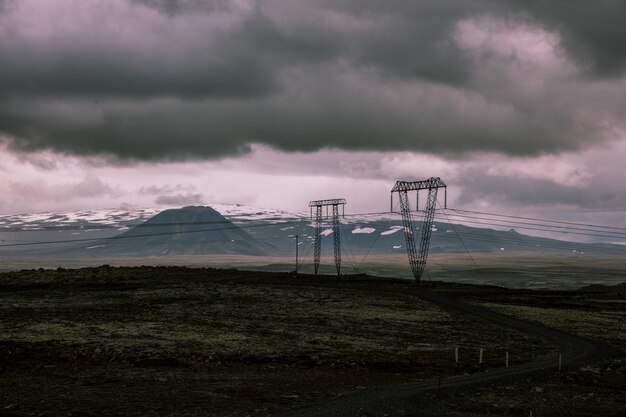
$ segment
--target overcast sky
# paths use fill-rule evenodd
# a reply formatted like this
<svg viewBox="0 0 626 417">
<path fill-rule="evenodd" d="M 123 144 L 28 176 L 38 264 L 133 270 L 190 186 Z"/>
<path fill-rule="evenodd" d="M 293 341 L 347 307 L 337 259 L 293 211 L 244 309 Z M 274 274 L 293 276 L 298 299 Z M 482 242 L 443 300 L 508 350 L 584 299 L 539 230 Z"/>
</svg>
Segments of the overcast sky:
<svg viewBox="0 0 626 417">
<path fill-rule="evenodd" d="M 437 175 L 449 184 L 449 206 L 626 226 L 626 187 L 624 162 L 626 143 L 626 2 L 615 0 L 429 0 L 425 1 L 313 0 L 0 0 L 0 214 L 125 206 L 168 206 L 228 202 L 304 211 L 310 199 L 347 197 L 349 212 L 386 210 L 394 180 L 423 179 Z"/>
</svg>

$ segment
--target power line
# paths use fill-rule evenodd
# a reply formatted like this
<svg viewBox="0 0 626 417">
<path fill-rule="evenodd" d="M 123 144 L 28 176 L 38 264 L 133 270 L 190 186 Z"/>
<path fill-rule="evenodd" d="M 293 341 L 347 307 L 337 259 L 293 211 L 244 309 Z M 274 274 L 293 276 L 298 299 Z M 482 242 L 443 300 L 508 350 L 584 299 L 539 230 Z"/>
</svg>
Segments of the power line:
<svg viewBox="0 0 626 417">
<path fill-rule="evenodd" d="M 626 247 L 622 250 L 610 247 L 596 247 L 599 245 L 611 245 L 609 244 L 586 244 L 571 242 L 552 240 L 545 241 L 539 244 L 538 243 L 525 241 L 521 237 L 516 239 L 504 237 L 499 237 L 496 239 L 486 236 L 469 232 L 458 232 L 459 236 L 463 236 L 466 240 L 470 240 L 482 242 L 493 243 L 497 242 L 504 244 L 509 244 L 515 246 L 523 246 L 536 248 L 539 247 L 551 249 L 576 250 L 587 252 L 594 252 L 619 255 L 626 255 Z M 447 239 L 455 238 L 455 236 L 450 236 L 442 233 L 438 238 Z M 582 249 L 581 248 L 582 245 L 586 245 Z M 538 238 L 542 239 L 546 238 Z"/>
<path fill-rule="evenodd" d="M 496 227 L 506 227 L 507 225 L 523 229 L 554 233 L 560 233 L 613 238 L 621 237 L 622 233 L 615 231 L 604 231 L 598 230 L 599 233 L 583 233 L 579 227 L 570 228 L 562 226 L 552 226 L 548 224 L 539 224 L 535 222 L 554 223 L 566 225 L 623 230 L 622 228 L 566 222 L 480 212 L 473 212 L 468 210 L 448 209 L 455 212 L 451 216 L 462 222 L 488 225 Z M 295 217 L 282 222 L 250 224 L 248 220 L 237 225 L 228 220 L 205 222 L 166 223 L 144 224 L 137 226 L 133 229 L 152 227 L 164 227 L 168 225 L 187 226 L 232 224 L 228 227 L 194 230 L 182 230 L 173 232 L 149 233 L 139 235 L 86 238 L 63 240 L 59 239 L 33 242 L 25 241 L 0 245 L 0 247 L 8 247 L 42 245 L 49 244 L 69 244 L 85 242 L 97 242 L 102 241 L 120 244 L 119 239 L 127 239 L 178 234 L 210 232 L 214 231 L 276 226 L 309 223 L 306 218 Z M 387 214 L 387 220 L 370 221 L 369 224 L 382 224 L 383 228 L 387 227 L 395 211 L 382 212 L 354 213 L 346 215 L 351 217 Z M 483 218 L 462 213 L 467 213 L 506 218 L 519 219 L 506 224 L 504 220 Z M 571 247 L 577 243 L 549 243 L 543 242 L 543 246 L 562 247 Z M 594 251 L 603 251 L 609 253 L 624 253 L 610 248 L 606 247 L 601 249 L 594 247 Z M 484 236 L 478 238 L 472 237 L 472 233 L 462 232 L 458 236 L 464 235 L 475 240 L 485 240 Z M 82 229 L 87 230 L 101 228 L 95 226 L 89 228 L 83 227 L 67 228 L 63 230 Z M 12 232 L 23 231 L 33 232 L 33 229 L 21 228 L 12 230 Z M 362 264 L 380 236 L 378 236 L 361 262 Z M 282 237 L 268 238 L 257 239 L 261 241 L 271 239 L 282 239 Z M 507 240 L 516 244 L 524 244 L 518 240 Z M 452 225 L 450 218 L 445 214 L 448 222 Z M 503 237 L 497 238 L 506 242 Z M 52 226 L 48 230 L 55 230 Z M 7 229 L 0 229 L 1 233 Z M 519 220 L 529 220 L 525 222 Z M 612 233 L 608 235 L 602 233 Z M 444 235 L 439 237 L 449 237 Z"/>
<path fill-rule="evenodd" d="M 348 235 L 345 231 L 345 227 L 341 227 L 340 229 L 344 236 L 344 239 L 347 243 L 349 251 L 350 252 L 345 254 L 347 255 L 349 262 L 350 262 L 355 273 L 359 273 L 358 266 L 356 262 L 356 259 L 352 250 L 352 249 Z M 342 225 L 340 226 L 344 226 L 346 225 Z"/>
<path fill-rule="evenodd" d="M 359 270 L 360 268 L 374 246 L 378 240 L 381 235 L 379 232 L 376 237 L 374 241 L 368 249 L 366 253 L 359 264 L 358 266 Z M 395 209 L 399 203 L 396 203 L 396 206 L 391 208 L 393 209 L 389 212 L 389 217 L 388 217 L 384 227 L 388 227 L 387 226 L 393 214 Z"/>
<path fill-rule="evenodd" d="M 306 253 L 302 258 L 303 259 L 308 259 L 310 252 L 313 246 L 313 244 L 310 244 Z M 304 262 L 301 262 L 298 267 L 297 271 L 295 272 L 299 272 L 304 264 Z"/>
<path fill-rule="evenodd" d="M 455 226 L 454 225 L 449 219 L 448 222 L 452 228 L 456 236 L 458 237 L 459 241 L 468 255 L 472 261 L 476 269 L 476 270 L 480 272 L 480 269 L 474 258 L 458 233 Z M 444 216 L 445 214 L 447 218 L 447 214 L 445 210 L 443 210 Z M 441 206 L 437 200 L 437 205 L 438 203 L 441 208 Z"/>
<path fill-rule="evenodd" d="M 501 214 L 484 212 L 467 210 L 459 209 L 452 209 L 448 208 L 449 211 L 463 212 L 482 215 L 486 215 L 498 217 L 502 217 L 534 221 L 545 222 L 578 226 L 583 226 L 595 228 L 601 228 L 608 229 L 621 230 L 626 232 L 626 228 L 622 228 L 609 226 L 605 226 L 573 222 L 552 220 L 510 215 Z"/>
<path fill-rule="evenodd" d="M 611 237 L 615 234 L 619 237 L 626 236 L 626 228 L 552 220 L 467 210 L 447 208 L 447 210 L 456 213 L 448 215 L 460 220 L 477 224 L 485 224 L 504 227 L 514 225 L 523 226 L 529 230 L 552 231 L 543 229 L 530 229 L 529 226 L 544 227 L 544 228 L 565 230 L 574 235 L 574 231 L 591 232 L 583 235 L 606 237 Z M 149 223 L 119 225 L 91 224 L 47 226 L 0 227 L 0 233 L 55 231 L 71 231 L 75 230 L 84 231 L 113 229 L 118 230 L 140 227 L 144 228 L 178 226 L 176 227 L 223 224 L 232 224 L 242 227 L 250 227 L 248 223 L 254 220 L 225 220 L 217 221 Z M 394 211 L 347 213 L 344 217 L 360 217 L 390 215 L 400 215 Z M 270 225 L 294 223 L 308 223 L 307 217 L 299 216 L 280 218 L 280 222 L 268 224 Z M 498 223 L 482 223 L 473 220 L 493 221 Z M 413 213 L 423 213 L 423 210 L 412 210 Z M 517 220 L 503 220 L 496 218 L 498 217 Z M 388 223 L 390 218 L 379 221 Z M 577 226 L 573 228 L 559 225 Z M 276 218 L 271 218 L 264 221 L 272 221 Z M 592 230 L 594 229 L 607 229 L 605 230 Z"/>
<path fill-rule="evenodd" d="M 478 224 L 499 227 L 508 227 L 520 229 L 556 233 L 568 234 L 595 237 L 602 237 L 615 239 L 626 238 L 626 233 L 613 232 L 595 233 L 584 233 L 576 230 L 580 230 L 582 229 L 568 228 L 561 226 L 540 225 L 533 223 L 527 223 L 511 221 L 504 224 L 505 220 L 489 219 L 482 219 L 472 220 L 476 217 L 457 215 L 450 215 L 460 221 L 472 224 Z M 612 233 L 610 234 L 603 234 L 605 233 Z"/>
<path fill-rule="evenodd" d="M 546 220 L 542 222 L 526 221 L 492 218 L 456 213 L 458 214 L 450 214 L 454 217 L 464 219 L 472 219 L 499 222 L 494 224 L 494 226 L 502 222 L 504 226 L 513 225 L 519 225 L 543 227 L 549 228 L 557 232 L 561 230 L 581 231 L 593 233 L 599 233 L 610 234 L 608 236 L 615 235 L 618 237 L 622 237 L 626 236 L 626 230 L 625 232 L 609 230 L 602 230 L 602 226 L 596 226 L 593 228 L 577 227 L 546 224 L 550 222 Z"/>
<path fill-rule="evenodd" d="M 0 247 L 8 247 L 23 246 L 38 245 L 51 244 L 88 242 L 101 241 L 113 241 L 123 239 L 127 239 L 149 237 L 183 234 L 211 232 L 213 231 L 236 230 L 242 230 L 243 228 L 234 225 L 231 227 L 218 228 L 195 230 L 179 231 L 171 232 L 153 233 L 137 235 L 120 235 L 109 237 L 75 239 L 61 240 L 55 240 L 34 242 L 16 243 L 0 245 Z M 271 224 L 262 223 L 262 224 L 249 225 L 245 228 L 275 226 L 276 224 Z"/>
</svg>

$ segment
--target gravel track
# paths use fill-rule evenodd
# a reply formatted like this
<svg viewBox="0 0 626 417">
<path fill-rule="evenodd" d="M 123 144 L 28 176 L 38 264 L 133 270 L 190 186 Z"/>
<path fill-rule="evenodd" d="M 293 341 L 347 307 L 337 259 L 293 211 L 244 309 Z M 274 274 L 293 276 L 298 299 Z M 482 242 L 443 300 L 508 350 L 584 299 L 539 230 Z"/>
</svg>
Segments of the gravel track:
<svg viewBox="0 0 626 417">
<path fill-rule="evenodd" d="M 426 406 L 443 394 L 472 388 L 481 385 L 486 385 L 551 373 L 558 371 L 558 357 L 554 356 L 506 368 L 490 369 L 484 372 L 455 376 L 412 383 L 373 388 L 345 395 L 318 403 L 285 410 L 276 410 L 258 415 L 277 417 L 331 417 L 384 416 L 421 416 L 432 415 Z M 562 369 L 573 368 L 596 359 L 605 359 L 622 356 L 622 352 L 590 339 L 577 336 L 547 327 L 540 324 L 515 318 L 481 307 L 465 303 L 440 293 L 417 287 L 407 293 L 445 309 L 453 310 L 508 328 L 530 335 L 541 337 L 559 347 L 562 357 Z M 406 290 L 401 294 L 407 296 Z"/>
</svg>

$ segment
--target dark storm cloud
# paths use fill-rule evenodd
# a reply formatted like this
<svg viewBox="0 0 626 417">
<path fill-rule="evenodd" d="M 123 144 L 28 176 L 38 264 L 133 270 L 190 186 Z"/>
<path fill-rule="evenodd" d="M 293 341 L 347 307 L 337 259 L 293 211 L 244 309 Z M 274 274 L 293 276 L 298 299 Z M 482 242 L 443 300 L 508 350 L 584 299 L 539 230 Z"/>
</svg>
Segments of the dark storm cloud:
<svg viewBox="0 0 626 417">
<path fill-rule="evenodd" d="M 38 200 L 60 201 L 77 198 L 88 198 L 105 197 L 114 198 L 123 195 L 120 191 L 97 177 L 88 175 L 77 182 L 58 184 L 53 184 L 42 181 L 34 182 L 10 182 L 9 187 L 12 193 L 20 199 L 31 200 Z"/>
<path fill-rule="evenodd" d="M 515 176 L 486 174 L 484 170 L 474 170 L 470 169 L 457 178 L 461 191 L 456 200 L 459 205 L 474 206 L 482 200 L 511 207 L 566 205 L 590 209 L 626 209 L 626 199 L 621 184 L 607 182 L 601 177 L 592 179 L 590 184 L 582 186 L 562 184 L 548 179 L 532 178 L 522 175 Z"/>
<path fill-rule="evenodd" d="M 150 160 L 167 159 L 199 159 L 221 155 L 234 155 L 248 152 L 250 142 L 270 144 L 281 149 L 304 151 L 314 151 L 324 145 L 347 149 L 386 150 L 421 150 L 431 152 L 469 152 L 477 150 L 505 150 L 513 155 L 538 151 L 557 151 L 564 146 L 575 146 L 586 131 L 571 130 L 552 121 L 534 122 L 522 115 L 509 123 L 491 119 L 500 110 L 484 108 L 484 102 L 478 98 L 466 98 L 460 109 L 454 109 L 450 97 L 436 106 L 414 100 L 406 107 L 377 98 L 378 90 L 366 91 L 366 86 L 342 91 L 340 85 L 336 85 L 337 92 L 315 98 L 315 84 L 306 88 L 302 82 L 296 82 L 302 90 L 311 95 L 308 102 L 297 106 L 291 105 L 292 98 L 250 101 L 183 103 L 178 101 L 146 102 L 140 107 L 113 102 L 94 105 L 88 102 L 73 102 L 47 113 L 39 111 L 39 107 L 28 102 L 4 111 L 0 124 L 18 129 L 23 139 L 12 143 L 21 150 L 32 150 L 48 147 L 52 142 L 57 149 L 80 154 L 103 153 Z M 568 131 L 567 144 L 554 140 L 545 140 Z M 18 118 L 3 116 L 16 113 L 27 112 L 28 125 Z M 431 98 L 432 90 L 416 94 Z M 49 134 L 28 136 L 32 130 Z M 443 126 L 432 121 L 445 121 Z"/>
<path fill-rule="evenodd" d="M 4 57 L 0 72 L 0 99 L 16 96 L 61 98 L 74 97 L 93 98 L 94 102 L 111 97 L 137 98 L 174 97 L 185 99 L 218 98 L 255 98 L 275 93 L 281 70 L 311 62 L 323 62 L 336 54 L 330 34 L 314 27 L 305 28 L 302 33 L 295 29 L 287 31 L 280 28 L 258 8 L 244 14 L 226 7 L 212 8 L 203 3 L 207 13 L 202 17 L 188 15 L 156 17 L 139 8 L 132 17 L 118 16 L 104 17 L 102 26 L 90 32 L 84 21 L 68 22 L 69 27 L 63 31 L 51 30 L 48 37 L 29 42 L 12 43 L 12 31 L 21 31 L 18 27 L 8 29 L 0 40 L 0 56 Z M 193 11 L 192 2 L 187 2 L 185 12 Z M 120 36 L 118 25 L 129 33 Z M 163 25 L 154 33 L 152 25 Z M 164 2 L 175 4 L 182 9 L 182 2 Z"/>
<path fill-rule="evenodd" d="M 208 12 L 212 12 L 218 10 L 229 10 L 229 0 L 130 0 L 131 2 L 153 8 L 167 15 L 176 15 L 189 13 Z"/>
<path fill-rule="evenodd" d="M 495 2 L 488 0 L 444 0 L 436 2 L 374 1 L 277 1 L 243 2 L 176 0 L 112 0 L 108 2 L 61 0 L 67 7 L 25 0 L 5 9 L 0 21 L 0 131 L 13 148 L 24 150 L 49 149 L 82 155 L 109 154 L 123 158 L 155 160 L 215 158 L 247 152 L 255 142 L 290 151 L 306 151 L 329 148 L 457 153 L 491 151 L 519 155 L 533 155 L 579 149 L 611 138 L 605 132 L 621 129 L 619 106 L 606 114 L 602 95 L 579 88 L 581 83 L 569 74 L 558 76 L 515 72 L 519 65 L 509 54 L 502 57 L 489 50 L 469 51 L 459 38 L 459 22 L 487 17 L 536 22 L 565 36 L 564 48 L 576 57 L 589 56 L 597 72 L 618 73 L 621 58 L 608 62 L 622 32 L 583 23 L 583 2 L 577 2 L 561 21 L 554 10 L 537 2 Z M 585 7 L 599 20 L 603 13 L 616 12 L 614 8 Z M 547 86 L 529 91 L 522 83 L 530 78 Z M 576 104 L 583 97 L 596 97 L 592 110 Z"/>
<path fill-rule="evenodd" d="M 527 13 L 533 19 L 537 20 L 552 30 L 558 31 L 562 37 L 562 45 L 578 62 L 583 68 L 593 75 L 599 77 L 611 77 L 623 75 L 626 69 L 626 25 L 624 21 L 626 14 L 626 2 L 618 0 L 598 0 L 594 1 L 582 0 L 554 1 L 532 0 L 513 0 L 522 13 Z"/>
<path fill-rule="evenodd" d="M 55 158 L 43 156 L 35 154 L 25 153 L 18 153 L 16 156 L 19 161 L 24 164 L 28 164 L 44 171 L 55 171 L 58 167 L 58 163 Z"/>
<path fill-rule="evenodd" d="M 0 0 L 0 14 L 4 12 L 8 11 L 9 7 L 11 7 L 15 5 L 15 2 L 18 0 Z"/>
<path fill-rule="evenodd" d="M 178 192 L 184 191 L 188 193 L 196 190 L 194 186 L 189 185 L 178 184 L 174 186 L 167 185 L 161 186 L 151 185 L 153 186 L 142 187 L 138 190 L 138 194 L 143 195 L 159 195 L 172 194 Z"/>
<path fill-rule="evenodd" d="M 280 59 L 271 61 L 275 67 L 292 66 L 304 55 L 320 63 L 345 60 L 357 66 L 370 66 L 374 69 L 389 73 L 394 76 L 433 80 L 448 83 L 460 83 L 466 79 L 465 59 L 450 41 L 449 36 L 454 24 L 460 19 L 485 10 L 485 4 L 481 2 L 475 3 L 462 0 L 448 0 L 441 5 L 427 4 L 412 5 L 402 1 L 377 2 L 333 1 L 305 1 L 285 2 L 281 0 L 267 0 L 258 3 L 249 17 L 241 27 L 241 37 L 252 41 L 258 53 L 267 54 Z M 233 10 L 228 2 L 219 1 L 179 0 L 134 0 L 134 2 L 146 5 L 168 15 L 176 15 Z M 286 23 L 281 29 L 277 26 Z"/>
<path fill-rule="evenodd" d="M 97 100 L 109 97 L 130 97 L 139 98 L 162 97 L 181 97 L 187 99 L 207 97 L 250 97 L 268 94 L 275 89 L 276 75 L 268 57 L 263 55 L 255 56 L 255 30 L 266 35 L 273 32 L 269 22 L 254 22 L 257 27 L 249 28 L 250 23 L 242 23 L 238 28 L 218 30 L 216 34 L 210 32 L 187 36 L 160 34 L 154 39 L 142 40 L 142 33 L 133 33 L 138 39 L 115 38 L 114 30 L 96 30 L 96 34 L 86 34 L 85 39 L 77 39 L 81 34 L 78 29 L 66 36 L 52 34 L 52 39 L 20 45 L 0 40 L 0 55 L 5 58 L 0 70 L 0 97 L 24 96 L 60 98 L 69 97 L 91 97 Z M 99 36 L 109 40 L 94 39 Z M 166 19 L 161 22 L 167 24 Z"/>
<path fill-rule="evenodd" d="M 155 199 L 155 203 L 159 205 L 176 206 L 195 205 L 202 204 L 204 196 L 200 193 L 186 193 L 188 194 L 165 195 L 159 196 Z"/>
</svg>

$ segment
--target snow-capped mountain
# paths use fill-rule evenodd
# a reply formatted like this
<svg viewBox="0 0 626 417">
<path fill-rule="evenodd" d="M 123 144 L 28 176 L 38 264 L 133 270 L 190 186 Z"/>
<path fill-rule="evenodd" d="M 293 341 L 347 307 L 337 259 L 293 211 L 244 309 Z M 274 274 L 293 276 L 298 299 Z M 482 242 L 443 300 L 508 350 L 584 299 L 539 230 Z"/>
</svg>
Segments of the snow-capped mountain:
<svg viewBox="0 0 626 417">
<path fill-rule="evenodd" d="M 115 252 L 121 256 L 141 253 L 132 246 L 145 243 L 144 231 L 149 234 L 149 227 L 141 225 L 163 211 L 156 208 L 118 208 L 114 209 L 90 210 L 0 216 L 0 256 L 19 258 L 39 257 L 82 258 Z M 561 253 L 581 256 L 612 251 L 626 251 L 623 246 L 606 244 L 585 244 L 533 237 L 518 233 L 514 230 L 500 230 L 477 228 L 437 221 L 433 226 L 430 249 L 430 253 L 499 252 Z M 295 252 L 295 236 L 297 235 L 302 254 L 312 253 L 314 226 L 307 212 L 296 213 L 280 210 L 258 208 L 234 204 L 212 204 L 211 207 L 225 217 L 235 227 L 239 228 L 259 244 L 272 249 L 269 255 L 290 256 Z M 405 253 L 405 239 L 399 215 L 384 213 L 375 215 L 347 215 L 341 219 L 340 238 L 343 252 L 352 255 Z M 325 219 L 322 231 L 322 254 L 333 254 L 333 230 L 329 221 Z M 133 229 L 132 237 L 124 239 L 125 251 L 101 250 L 121 242 L 117 237 Z M 193 227 L 207 227 L 199 224 L 185 224 L 182 233 L 175 231 L 179 235 L 192 232 Z M 415 225 L 418 232 L 421 224 L 418 220 Z"/>
<path fill-rule="evenodd" d="M 160 256 L 226 254 L 249 255 L 257 256 L 264 255 L 271 255 L 276 248 L 266 242 L 255 239 L 241 227 L 236 225 L 211 207 L 201 206 L 189 206 L 181 208 L 165 210 L 144 222 L 112 238 L 102 239 L 101 244 L 90 246 L 91 255 L 114 257 L 137 257 Z"/>
</svg>

